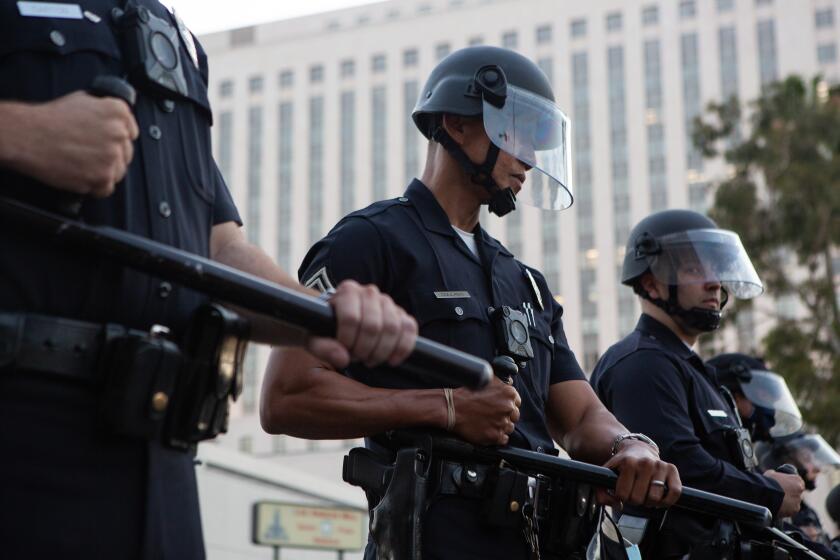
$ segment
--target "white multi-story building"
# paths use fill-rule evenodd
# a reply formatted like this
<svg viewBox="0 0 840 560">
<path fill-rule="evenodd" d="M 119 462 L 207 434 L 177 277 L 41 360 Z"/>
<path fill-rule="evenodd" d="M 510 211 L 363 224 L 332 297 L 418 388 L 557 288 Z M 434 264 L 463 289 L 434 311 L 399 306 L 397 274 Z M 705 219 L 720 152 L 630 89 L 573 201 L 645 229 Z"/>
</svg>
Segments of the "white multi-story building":
<svg viewBox="0 0 840 560">
<path fill-rule="evenodd" d="M 216 159 L 240 208 L 250 240 L 257 242 L 286 269 L 294 273 L 306 251 L 344 215 L 377 199 L 398 196 L 423 165 L 426 143 L 409 118 L 429 70 L 449 52 L 469 45 L 490 44 L 512 48 L 535 60 L 552 80 L 557 101 L 572 121 L 575 204 L 571 209 L 557 214 L 524 206 L 502 220 L 483 213 L 482 224 L 521 259 L 545 272 L 550 287 L 565 307 L 565 327 L 570 345 L 589 372 L 600 353 L 634 326 L 639 310 L 631 291 L 617 283 L 629 228 L 652 210 L 683 206 L 703 211 L 710 202 L 712 183 L 727 172 L 721 163 L 704 161 L 691 144 L 691 124 L 708 103 L 736 95 L 743 100 L 756 97 L 763 85 L 792 73 L 836 81 L 840 75 L 837 46 L 840 41 L 840 0 L 437 0 L 392 0 L 333 12 L 214 33 L 199 37 L 210 59 L 210 96 L 214 114 L 213 142 Z M 261 349 L 249 358 L 243 397 L 231 425 L 231 433 L 219 442 L 259 456 L 282 457 L 284 462 L 336 479 L 345 442 L 307 442 L 262 434 L 256 416 L 260 382 L 268 349 Z M 759 337 L 750 314 L 744 314 L 738 332 L 742 340 Z"/>
</svg>

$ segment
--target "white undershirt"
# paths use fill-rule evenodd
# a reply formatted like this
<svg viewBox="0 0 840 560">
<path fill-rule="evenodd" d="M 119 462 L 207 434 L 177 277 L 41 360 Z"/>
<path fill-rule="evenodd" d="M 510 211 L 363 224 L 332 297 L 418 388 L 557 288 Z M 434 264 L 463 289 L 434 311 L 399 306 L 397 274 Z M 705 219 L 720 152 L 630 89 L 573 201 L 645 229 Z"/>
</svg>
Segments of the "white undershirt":
<svg viewBox="0 0 840 560">
<path fill-rule="evenodd" d="M 478 256 L 477 245 L 475 239 L 475 234 L 460 229 L 454 226 L 452 226 L 455 231 L 459 235 L 466 245 L 474 255 Z"/>
</svg>

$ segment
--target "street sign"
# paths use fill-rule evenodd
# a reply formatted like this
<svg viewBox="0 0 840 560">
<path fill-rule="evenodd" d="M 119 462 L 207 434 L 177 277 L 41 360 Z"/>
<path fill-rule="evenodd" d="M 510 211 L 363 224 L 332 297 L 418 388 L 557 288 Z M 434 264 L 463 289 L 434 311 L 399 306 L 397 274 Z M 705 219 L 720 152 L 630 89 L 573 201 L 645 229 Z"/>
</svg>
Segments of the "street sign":
<svg viewBox="0 0 840 560">
<path fill-rule="evenodd" d="M 367 512 L 359 509 L 315 506 L 287 503 L 261 501 L 254 503 L 252 522 L 252 540 L 254 544 L 278 547 L 304 548 L 340 551 L 354 551 L 361 550 L 365 543 L 366 533 L 364 529 L 367 518 Z"/>
</svg>

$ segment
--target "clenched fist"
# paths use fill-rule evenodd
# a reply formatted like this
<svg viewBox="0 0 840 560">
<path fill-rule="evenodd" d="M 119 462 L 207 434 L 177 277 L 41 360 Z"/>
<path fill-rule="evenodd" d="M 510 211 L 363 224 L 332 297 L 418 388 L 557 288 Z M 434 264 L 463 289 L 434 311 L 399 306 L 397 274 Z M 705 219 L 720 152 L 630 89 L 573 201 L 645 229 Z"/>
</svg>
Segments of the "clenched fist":
<svg viewBox="0 0 840 560">
<path fill-rule="evenodd" d="M 57 189 L 98 197 L 106 197 L 113 193 L 114 187 L 124 176 L 133 156 L 133 141 L 138 135 L 138 126 L 127 103 L 113 97 L 97 98 L 81 90 L 45 103 L 5 103 L 2 114 L 7 122 L 18 124 L 0 128 L 0 143 L 2 147 L 2 164 Z"/>
</svg>

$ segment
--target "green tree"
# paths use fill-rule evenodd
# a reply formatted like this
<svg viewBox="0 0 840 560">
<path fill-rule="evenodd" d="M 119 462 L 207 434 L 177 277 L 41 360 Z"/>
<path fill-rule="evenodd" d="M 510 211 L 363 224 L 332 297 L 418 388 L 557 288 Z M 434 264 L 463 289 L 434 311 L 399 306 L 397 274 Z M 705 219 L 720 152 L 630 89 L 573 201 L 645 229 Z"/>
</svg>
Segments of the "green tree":
<svg viewBox="0 0 840 560">
<path fill-rule="evenodd" d="M 706 116 L 695 121 L 694 143 L 708 158 L 723 156 L 732 169 L 729 177 L 718 184 L 710 214 L 721 226 L 738 232 L 770 295 L 797 297 L 806 313 L 793 317 L 780 317 L 762 342 L 762 354 L 773 369 L 785 376 L 807 420 L 835 445 L 840 445 L 840 311 L 838 300 L 840 241 L 840 88 L 830 89 L 818 77 L 808 84 L 795 75 L 766 88 L 758 99 L 743 107 L 736 99 L 709 106 Z M 747 127 L 742 127 L 742 114 L 748 113 Z"/>
</svg>

